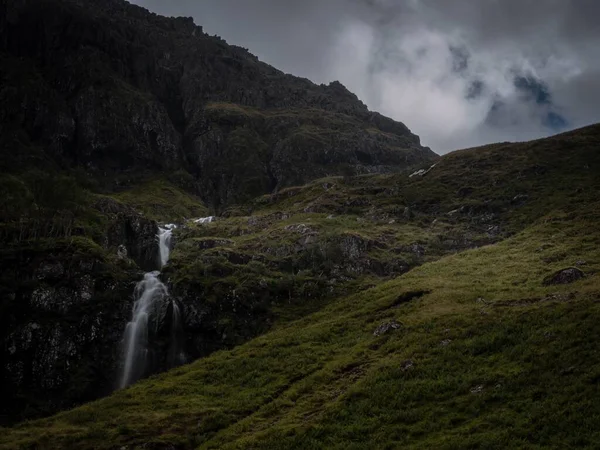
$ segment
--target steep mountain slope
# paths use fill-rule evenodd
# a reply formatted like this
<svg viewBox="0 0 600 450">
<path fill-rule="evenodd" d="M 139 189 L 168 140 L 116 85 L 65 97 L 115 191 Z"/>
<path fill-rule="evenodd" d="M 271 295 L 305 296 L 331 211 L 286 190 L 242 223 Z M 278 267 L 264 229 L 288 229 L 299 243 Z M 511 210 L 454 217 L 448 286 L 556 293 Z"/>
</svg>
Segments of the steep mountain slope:
<svg viewBox="0 0 600 450">
<path fill-rule="evenodd" d="M 599 194 L 600 190 L 600 124 L 547 139 L 522 144 L 500 144 L 448 154 L 424 175 L 375 175 L 328 179 L 261 198 L 248 207 L 229 209 L 228 216 L 206 226 L 190 224 L 179 234 L 171 267 L 165 272 L 172 288 L 187 307 L 202 308 L 223 320 L 213 322 L 216 336 L 245 328 L 249 306 L 256 305 L 273 316 L 272 330 L 244 344 L 153 377 L 96 402 L 56 416 L 1 430 L 1 448 L 355 448 L 537 448 L 598 447 L 600 440 L 595 424 L 600 417 L 597 394 L 600 359 L 597 349 L 600 290 L 597 273 L 600 268 Z M 327 287 L 316 304 L 296 305 L 304 297 L 294 294 L 287 305 L 260 294 L 264 282 L 274 290 L 287 273 Z M 394 278 L 394 270 L 376 270 L 383 264 L 408 259 L 412 253 L 408 272 Z M 202 280 L 202 299 L 185 299 L 186 286 Z"/>
<path fill-rule="evenodd" d="M 0 359 L 7 362 L 0 367 L 0 424 L 45 415 L 112 392 L 120 362 L 123 330 L 131 314 L 133 289 L 144 273 L 157 268 L 157 222 L 178 222 L 223 211 L 231 205 L 325 176 L 400 172 L 438 158 L 403 125 L 370 110 L 338 82 L 320 86 L 281 72 L 261 62 L 247 51 L 207 35 L 188 18 L 167 19 L 120 0 L 7 0 L 0 3 Z M 239 327 L 238 315 L 230 321 L 228 308 L 205 307 L 203 286 L 182 285 L 179 296 L 189 301 L 188 325 L 202 319 L 203 329 L 189 337 L 190 355 L 194 358 L 240 342 L 267 329 L 272 321 L 270 308 L 251 307 Z M 158 355 L 168 343 L 163 340 L 155 343 Z M 291 290 L 282 288 L 276 296 L 290 296 Z M 290 310 L 290 318 L 304 313 Z M 202 335 L 217 336 L 201 342 Z M 227 338 L 224 329 L 236 331 Z"/>
<path fill-rule="evenodd" d="M 2 79 L 3 88 L 0 95 L 0 124 L 8 142 L 3 147 L 3 166 L 12 170 L 36 158 L 15 149 L 16 142 L 26 139 L 44 149 L 44 161 L 50 160 L 62 167 L 80 167 L 106 191 L 133 185 L 142 178 L 159 173 L 174 174 L 186 187 L 216 209 L 283 187 L 303 183 L 326 175 L 398 171 L 410 165 L 434 159 L 436 155 L 419 144 L 419 140 L 406 126 L 371 111 L 337 81 L 325 87 L 285 74 L 261 62 L 249 52 L 207 35 L 188 18 L 166 19 L 120 0 L 7 0 L 0 30 Z"/>
</svg>

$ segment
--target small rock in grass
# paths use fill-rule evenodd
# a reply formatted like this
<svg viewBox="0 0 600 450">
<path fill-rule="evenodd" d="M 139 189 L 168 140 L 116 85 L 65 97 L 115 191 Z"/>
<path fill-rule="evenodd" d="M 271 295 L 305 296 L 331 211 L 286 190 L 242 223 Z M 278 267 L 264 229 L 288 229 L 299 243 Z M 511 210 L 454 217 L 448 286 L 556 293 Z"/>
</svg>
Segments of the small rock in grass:
<svg viewBox="0 0 600 450">
<path fill-rule="evenodd" d="M 298 223 L 300 224 L 295 224 L 287 225 L 284 229 L 287 231 L 291 231 L 296 233 L 303 234 L 312 233 L 313 229 L 303 223 Z"/>
<path fill-rule="evenodd" d="M 445 339 L 440 342 L 440 344 L 443 346 L 447 346 L 453 341 L 450 339 Z"/>
<path fill-rule="evenodd" d="M 482 385 L 478 385 L 474 387 L 469 391 L 473 394 L 478 394 L 482 392 L 484 388 L 484 386 Z"/>
<path fill-rule="evenodd" d="M 387 333 L 392 330 L 401 329 L 402 325 L 394 320 L 393 320 L 389 322 L 385 322 L 378 326 L 373 333 L 374 336 L 380 336 Z"/>
<path fill-rule="evenodd" d="M 407 360 L 401 363 L 401 370 L 404 371 L 410 370 L 410 369 L 414 367 L 414 364 L 412 360 Z"/>
</svg>

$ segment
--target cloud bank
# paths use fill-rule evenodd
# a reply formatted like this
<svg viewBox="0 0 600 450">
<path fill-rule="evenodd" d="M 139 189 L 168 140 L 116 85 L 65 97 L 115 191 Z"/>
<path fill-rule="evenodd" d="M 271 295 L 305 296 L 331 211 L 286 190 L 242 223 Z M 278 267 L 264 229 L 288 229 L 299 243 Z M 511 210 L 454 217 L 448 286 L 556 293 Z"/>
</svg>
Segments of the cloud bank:
<svg viewBox="0 0 600 450">
<path fill-rule="evenodd" d="M 600 3 L 595 0 L 382 0 L 305 0 L 301 2 L 280 0 L 178 0 L 166 2 L 159 0 L 135 0 L 138 4 L 160 14 L 172 16 L 191 16 L 211 34 L 217 34 L 231 43 L 246 47 L 264 61 L 284 71 L 322 83 L 339 80 L 360 97 L 369 107 L 404 123 L 437 153 L 493 142 L 531 139 L 600 121 L 600 12 Z"/>
</svg>

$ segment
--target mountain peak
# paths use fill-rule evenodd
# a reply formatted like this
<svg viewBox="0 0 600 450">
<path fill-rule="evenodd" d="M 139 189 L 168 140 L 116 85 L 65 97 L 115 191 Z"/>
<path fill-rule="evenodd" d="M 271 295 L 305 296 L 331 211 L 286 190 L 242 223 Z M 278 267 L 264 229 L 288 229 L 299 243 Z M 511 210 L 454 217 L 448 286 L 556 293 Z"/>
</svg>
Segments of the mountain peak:
<svg viewBox="0 0 600 450">
<path fill-rule="evenodd" d="M 354 174 L 396 172 L 436 158 L 403 124 L 369 111 L 364 103 L 338 81 L 322 85 L 284 73 L 260 61 L 245 49 L 229 45 L 221 38 L 208 36 L 190 17 L 165 18 L 120 0 L 45 0 L 41 2 L 11 0 L 7 2 L 8 19 L 1 32 L 4 63 L 16 70 L 25 63 L 35 70 L 27 93 L 22 85 L 16 85 L 7 106 L 25 99 L 25 111 L 16 124 L 43 148 L 53 147 L 50 157 L 63 165 L 82 167 L 110 191 L 154 173 L 187 172 L 194 180 L 194 191 L 217 209 L 291 184 L 302 184 L 322 176 L 340 174 L 350 168 Z M 295 163 L 302 160 L 302 170 L 297 172 Z"/>
</svg>

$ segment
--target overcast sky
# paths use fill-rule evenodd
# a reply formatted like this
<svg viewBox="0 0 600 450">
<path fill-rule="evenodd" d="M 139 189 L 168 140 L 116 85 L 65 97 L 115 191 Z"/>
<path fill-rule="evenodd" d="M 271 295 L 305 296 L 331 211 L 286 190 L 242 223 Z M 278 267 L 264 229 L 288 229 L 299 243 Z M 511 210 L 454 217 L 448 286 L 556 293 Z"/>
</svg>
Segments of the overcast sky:
<svg viewBox="0 0 600 450">
<path fill-rule="evenodd" d="M 437 153 L 493 142 L 524 140 L 548 135 L 600 121 L 600 0 L 173 0 L 135 0 L 134 2 L 157 13 L 170 16 L 190 16 L 210 34 L 218 34 L 230 43 L 245 47 L 264 61 L 284 71 L 322 83 L 338 80 L 359 96 L 369 107 L 404 123 Z"/>
</svg>

